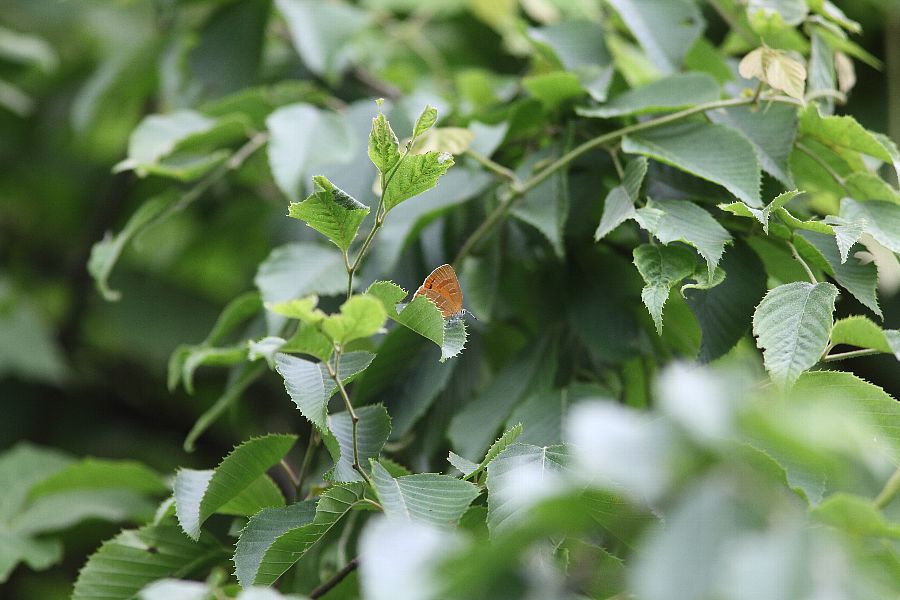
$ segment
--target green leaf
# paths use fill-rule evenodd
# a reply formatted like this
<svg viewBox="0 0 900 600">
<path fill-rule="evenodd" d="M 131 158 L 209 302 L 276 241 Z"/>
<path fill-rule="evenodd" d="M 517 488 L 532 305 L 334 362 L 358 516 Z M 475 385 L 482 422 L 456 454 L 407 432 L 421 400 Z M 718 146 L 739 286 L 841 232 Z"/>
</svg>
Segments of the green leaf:
<svg viewBox="0 0 900 600">
<path fill-rule="evenodd" d="M 170 368 L 180 365 L 180 378 L 189 394 L 193 394 L 194 390 L 193 383 L 193 377 L 196 369 L 202 366 L 230 366 L 243 362 L 247 357 L 248 351 L 246 345 L 242 343 L 233 346 L 223 347 L 185 346 L 178 347 L 173 355 L 174 360 L 169 363 Z M 169 382 L 177 385 L 179 376 L 169 373 Z"/>
<path fill-rule="evenodd" d="M 668 74 L 678 71 L 682 65 L 685 55 L 704 29 L 705 22 L 697 6 L 689 0 L 608 0 L 643 48 L 654 65 L 662 72 Z"/>
<path fill-rule="evenodd" d="M 113 460 L 88 457 L 66 467 L 41 481 L 30 490 L 30 498 L 36 498 L 57 493 L 78 490 L 113 488 L 123 489 L 145 494 L 163 494 L 169 489 L 158 473 L 139 462 L 127 460 Z"/>
<path fill-rule="evenodd" d="M 812 105 L 800 113 L 799 134 L 814 139 L 842 156 L 847 151 L 857 152 L 871 156 L 890 164 L 894 164 L 891 155 L 884 146 L 875 136 L 864 128 L 852 116 L 821 116 L 817 106 Z"/>
<path fill-rule="evenodd" d="M 462 472 L 466 479 L 476 476 L 481 472 L 487 468 L 490 463 L 508 447 L 514 443 L 521 435 L 523 431 L 523 427 L 521 423 L 517 423 L 505 431 L 490 447 L 480 463 L 474 463 L 452 452 L 449 453 L 448 461 Z"/>
<path fill-rule="evenodd" d="M 198 539 L 202 523 L 253 483 L 271 467 L 278 462 L 296 441 L 296 436 L 272 434 L 252 439 L 238 446 L 213 470 L 200 471 L 189 469 L 182 469 L 177 473 L 174 486 L 176 502 L 176 515 L 183 530 L 193 539 Z"/>
<path fill-rule="evenodd" d="M 399 142 L 387 119 L 383 113 L 379 113 L 373 120 L 368 145 L 368 154 L 371 161 L 383 175 L 388 173 L 400 159 Z"/>
<path fill-rule="evenodd" d="M 663 309 L 671 289 L 683 279 L 693 274 L 696 266 L 696 259 L 694 254 L 688 249 L 676 246 L 663 246 L 645 244 L 633 249 L 634 263 L 645 282 L 641 295 L 642 300 L 652 316 L 658 335 L 662 334 L 663 323 L 662 319 Z"/>
<path fill-rule="evenodd" d="M 436 123 L 438 115 L 437 109 L 429 105 L 427 105 L 417 119 L 414 126 L 412 138 L 417 138 L 430 129 Z"/>
<path fill-rule="evenodd" d="M 576 74 L 565 71 L 553 71 L 553 72 L 523 77 L 521 81 L 523 88 L 527 90 L 529 94 L 535 98 L 548 110 L 554 110 L 569 101 L 580 98 L 585 95 L 585 90 Z"/>
<path fill-rule="evenodd" d="M 128 600 L 148 584 L 162 577 L 178 577 L 187 576 L 222 558 L 224 554 L 223 548 L 215 538 L 205 533 L 201 534 L 197 541 L 190 541 L 175 524 L 147 525 L 137 530 L 125 530 L 103 544 L 88 560 L 80 572 L 72 594 L 72 600 L 94 600 L 98 598 L 107 598 L 111 600 Z"/>
<path fill-rule="evenodd" d="M 628 219 L 632 219 L 636 217 L 634 205 L 639 199 L 641 187 L 647 172 L 648 162 L 645 157 L 640 156 L 629 161 L 625 168 L 622 184 L 611 189 L 605 199 L 602 217 L 594 236 L 595 241 L 599 241 Z"/>
<path fill-rule="evenodd" d="M 717 82 L 711 76 L 701 73 L 687 73 L 673 75 L 627 91 L 596 107 L 576 107 L 576 113 L 585 117 L 609 118 L 625 116 L 651 114 L 674 111 L 706 102 L 718 100 L 721 93 Z"/>
<path fill-rule="evenodd" d="M 308 104 L 301 103 L 281 107 L 270 114 L 266 120 L 266 125 L 269 131 L 268 156 L 272 174 L 278 187 L 293 202 L 301 200 L 301 189 L 307 177 L 326 165 L 349 162 L 353 157 L 354 142 L 349 126 L 344 118 L 334 113 L 322 110 Z"/>
<path fill-rule="evenodd" d="M 309 325 L 317 325 L 328 316 L 321 310 L 316 308 L 318 301 L 318 297 L 314 295 L 282 302 L 266 303 L 266 309 L 283 316 L 294 319 L 297 319 Z"/>
<path fill-rule="evenodd" d="M 254 280 L 263 300 L 267 304 L 290 300 L 315 294 L 326 295 L 334 295 L 346 291 L 347 281 L 341 254 L 335 249 L 309 243 L 292 243 L 275 248 L 260 265 Z M 284 321 L 275 315 L 267 314 L 270 333 L 274 333 Z"/>
<path fill-rule="evenodd" d="M 62 544 L 57 540 L 32 538 L 25 534 L 18 533 L 11 523 L 26 510 L 29 493 L 35 485 L 61 471 L 72 463 L 71 459 L 59 451 L 42 448 L 21 442 L 0 454 L 0 529 L 3 533 L 0 537 L 0 582 L 5 582 L 16 565 L 22 560 L 34 570 L 44 570 L 62 559 Z"/>
<path fill-rule="evenodd" d="M 795 237 L 798 250 L 803 256 L 823 269 L 836 280 L 838 284 L 849 292 L 858 300 L 877 315 L 883 317 L 878 301 L 876 288 L 878 273 L 874 263 L 863 264 L 854 259 L 842 263 L 840 252 L 833 237 L 824 234 L 807 231 L 799 231 Z M 809 254 L 815 254 L 815 261 Z"/>
<path fill-rule="evenodd" d="M 595 241 L 599 241 L 605 237 L 620 225 L 627 220 L 635 218 L 637 214 L 634 206 L 634 202 L 624 187 L 620 185 L 611 189 L 604 201 L 603 213 L 599 224 L 595 232 L 594 237 Z"/>
<path fill-rule="evenodd" d="M 622 140 L 622 148 L 624 152 L 643 155 L 673 166 L 679 169 L 722 186 L 749 205 L 757 208 L 761 207 L 760 194 L 760 168 L 753 145 L 740 133 L 725 126 L 700 122 L 686 122 L 628 135 Z M 720 149 L 727 148 L 727 152 Z"/>
<path fill-rule="evenodd" d="M 168 191 L 153 197 L 142 204 L 131 216 L 123 229 L 113 237 L 108 231 L 103 240 L 96 242 L 92 248 L 87 268 L 94 279 L 98 292 L 108 301 L 118 301 L 121 297 L 121 293 L 109 287 L 108 280 L 116 263 L 129 242 L 139 233 L 166 216 L 179 199 L 179 195 L 173 190 Z"/>
<path fill-rule="evenodd" d="M 424 154 L 409 155 L 404 158 L 389 179 L 383 193 L 384 206 L 386 213 L 402 202 L 435 187 L 439 179 L 454 163 L 453 157 L 446 153 L 428 152 Z"/>
<path fill-rule="evenodd" d="M 585 91 L 595 100 L 601 102 L 605 100 L 613 73 L 610 54 L 606 48 L 598 23 L 586 20 L 571 20 L 557 22 L 544 27 L 528 29 L 528 36 L 538 47 L 549 60 L 553 60 L 560 67 L 574 74 Z"/>
<path fill-rule="evenodd" d="M 874 173 L 862 172 L 856 172 L 848 175 L 844 181 L 850 196 L 862 200 L 878 200 L 890 202 L 896 204 L 900 204 L 900 193 L 880 177 Z"/>
<path fill-rule="evenodd" d="M 191 110 L 181 110 L 163 115 L 150 115 L 144 118 L 131 134 L 128 149 L 128 158 L 116 165 L 115 171 L 133 169 L 141 176 L 145 176 L 159 164 L 162 159 L 174 153 L 177 149 L 200 144 L 210 139 L 226 142 L 234 141 L 244 134 L 239 122 L 231 120 L 218 121 Z"/>
<path fill-rule="evenodd" d="M 317 500 L 305 500 L 285 507 L 266 508 L 251 517 L 241 532 L 234 552 L 235 574 L 242 587 L 248 587 L 254 583 L 265 555 L 276 539 L 287 532 L 313 522 L 316 515 Z"/>
<path fill-rule="evenodd" d="M 407 296 L 408 292 L 395 283 L 388 281 L 377 281 L 372 283 L 366 291 L 366 294 L 377 298 L 382 304 L 389 318 L 396 319 L 398 315 L 397 307 Z"/>
<path fill-rule="evenodd" d="M 283 354 L 276 354 L 276 371 L 283 377 L 287 392 L 302 414 L 324 434 L 328 434 L 327 415 L 328 402 L 338 389 L 323 363 L 314 363 L 304 359 Z M 343 383 L 348 384 L 370 364 L 374 357 L 370 352 L 349 352 L 343 356 L 339 366 L 339 375 Z"/>
<path fill-rule="evenodd" d="M 468 477 L 474 473 L 479 468 L 478 464 L 468 460 L 451 451 L 448 453 L 448 462 L 462 473 L 464 477 Z"/>
<path fill-rule="evenodd" d="M 558 172 L 547 178 L 533 189 L 528 191 L 524 196 L 511 210 L 514 216 L 538 230 L 550 243 L 558 257 L 564 258 L 564 232 L 569 210 L 569 197 L 566 172 Z M 543 158 L 550 159 L 554 157 L 552 150 L 535 154 L 525 165 L 526 169 Z"/>
<path fill-rule="evenodd" d="M 352 42 L 370 23 L 371 17 L 369 13 L 353 5 L 345 3 L 332 3 L 322 4 L 314 0 L 276 0 L 276 6 L 284 17 L 294 46 L 305 64 L 313 73 L 326 78 L 329 82 L 336 84 L 340 74 L 350 65 L 351 53 L 347 50 L 352 46 Z"/>
<path fill-rule="evenodd" d="M 453 417 L 448 430 L 448 436 L 455 451 L 460 455 L 470 460 L 479 458 L 486 451 L 516 405 L 527 394 L 542 388 L 542 384 L 549 377 L 548 373 L 555 369 L 555 347 L 551 350 L 549 341 L 543 338 L 515 355 L 494 377 L 489 384 Z"/>
<path fill-rule="evenodd" d="M 300 523 L 306 518 L 306 507 L 300 508 L 296 505 L 260 513 L 250 521 L 242 533 L 236 549 L 234 560 L 239 581 L 245 587 L 251 584 L 270 585 L 302 557 L 321 539 L 353 508 L 363 502 L 364 488 L 359 482 L 333 486 L 324 492 L 317 502 L 315 516 L 312 520 L 281 531 L 289 522 L 292 516 Z M 269 536 L 275 538 L 268 544 Z"/>
<path fill-rule="evenodd" d="M 326 360 L 330 356 L 333 351 L 333 342 L 316 327 L 303 322 L 298 328 L 294 335 L 288 340 L 273 351 L 280 351 L 286 353 L 306 354 L 322 361 Z M 274 368 L 274 361 L 269 367 Z"/>
<path fill-rule="evenodd" d="M 42 481 L 62 471 L 75 462 L 59 450 L 47 449 L 24 442 L 20 442 L 0 454 L 0 519 L 4 524 L 15 517 L 24 507 L 32 489 Z"/>
<path fill-rule="evenodd" d="M 280 488 L 269 476 L 264 474 L 255 479 L 250 485 L 216 511 L 219 514 L 238 516 L 250 516 L 267 507 L 283 506 L 285 501 Z"/>
<path fill-rule="evenodd" d="M 864 316 L 854 315 L 835 322 L 831 335 L 831 343 L 835 345 L 844 344 L 870 349 L 893 355 L 900 361 L 900 330 L 883 330 L 873 322 Z"/>
<path fill-rule="evenodd" d="M 374 485 L 387 519 L 414 521 L 445 528 L 454 527 L 473 500 L 481 493 L 474 484 L 446 475 L 423 473 L 403 476 L 395 478 L 376 461 L 371 462 Z"/>
<path fill-rule="evenodd" d="M 754 218 L 762 224 L 765 234 L 769 235 L 769 220 L 773 212 L 777 213 L 779 209 L 781 209 L 791 200 L 803 192 L 792 190 L 781 194 L 774 199 L 767 205 L 761 209 L 751 207 L 742 202 L 736 202 L 728 204 L 719 204 L 718 207 L 722 210 L 741 217 Z"/>
<path fill-rule="evenodd" d="M 791 27 L 799 25 L 805 20 L 809 12 L 809 8 L 805 0 L 750 0 L 747 4 L 748 15 L 752 16 L 754 13 L 761 12 L 769 14 L 776 13 L 780 16 L 783 23 Z"/>
<path fill-rule="evenodd" d="M 900 205 L 887 202 L 876 201 L 858 202 L 849 198 L 844 198 L 841 202 L 840 216 L 850 222 L 858 222 L 862 224 L 864 231 L 872 236 L 877 241 L 895 254 L 900 254 Z"/>
<path fill-rule="evenodd" d="M 765 366 L 771 377 L 780 384 L 793 384 L 802 373 L 816 364 L 826 349 L 833 324 L 832 317 L 838 289 L 830 283 L 813 283 L 797 282 L 779 286 L 769 291 L 756 309 L 753 319 L 753 332 L 757 338 L 757 344 L 763 351 Z"/>
<path fill-rule="evenodd" d="M 392 439 L 397 440 L 403 439 L 426 412 L 445 388 L 458 366 L 458 360 L 447 364 L 439 362 L 440 350 L 421 337 L 405 327 L 396 327 L 391 330 L 383 340 L 371 367 L 366 371 L 357 387 L 354 401 L 364 405 L 372 398 L 384 398 L 386 407 L 392 418 Z"/>
<path fill-rule="evenodd" d="M 366 261 L 370 267 L 377 266 L 381 273 L 386 273 L 392 271 L 408 245 L 419 239 L 419 235 L 429 223 L 440 217 L 450 213 L 454 208 L 476 197 L 488 188 L 496 179 L 483 169 L 471 165 L 461 164 L 448 172 L 442 179 L 442 184 L 424 193 L 421 199 L 415 202 L 406 202 L 395 208 L 391 213 L 391 217 L 385 221 L 376 244 L 373 245 Z"/>
<path fill-rule="evenodd" d="M 396 306 L 407 296 L 407 292 L 392 282 L 375 281 L 365 293 L 379 299 L 386 311 L 388 317 L 432 341 L 441 348 L 440 363 L 458 355 L 464 348 L 467 338 L 467 332 L 464 321 L 459 318 L 444 319 L 442 313 L 433 302 L 424 296 L 416 296 L 398 312 Z"/>
<path fill-rule="evenodd" d="M 369 207 L 357 201 L 335 186 L 323 176 L 314 176 L 314 192 L 302 202 L 292 203 L 289 208 L 289 216 L 303 220 L 312 228 L 326 236 L 342 250 L 346 251 L 357 236 L 360 225 L 370 211 Z"/>
<path fill-rule="evenodd" d="M 278 353 L 275 358 L 277 371 L 284 380 L 286 390 L 302 414 L 321 431 L 327 431 L 327 399 L 325 395 L 325 378 L 318 364 L 304 359 Z"/>
<path fill-rule="evenodd" d="M 528 507 L 529 496 L 539 496 L 555 485 L 554 477 L 560 475 L 567 469 L 568 455 L 565 447 L 560 445 L 544 447 L 516 443 L 508 447 L 493 460 L 487 468 L 488 508 L 487 524 L 492 536 L 516 526 L 516 522 L 521 520 Z M 533 489 L 539 481 L 542 489 Z"/>
<path fill-rule="evenodd" d="M 420 154 L 430 151 L 445 152 L 455 155 L 463 154 L 468 150 L 475 139 L 475 134 L 471 129 L 456 127 L 440 127 L 431 129 L 416 139 L 410 151 L 414 154 Z"/>
<path fill-rule="evenodd" d="M 265 366 L 260 364 L 243 363 L 235 367 L 229 378 L 226 388 L 215 402 L 198 418 L 183 442 L 183 447 L 186 452 L 193 452 L 195 443 L 199 436 L 220 417 L 230 407 L 239 400 L 246 389 L 262 376 L 265 371 Z"/>
<path fill-rule="evenodd" d="M 391 430 L 391 420 L 385 408 L 380 405 L 370 405 L 354 409 L 359 419 L 357 426 L 357 443 L 360 465 L 363 469 L 370 459 L 377 458 L 388 438 Z M 328 427 L 333 433 L 338 445 L 338 456 L 333 456 L 335 463 L 332 478 L 335 482 L 361 481 L 363 477 L 352 467 L 354 458 L 352 431 L 352 421 L 349 413 L 345 411 L 327 416 Z"/>
<path fill-rule="evenodd" d="M 863 380 L 853 374 L 844 372 L 818 371 L 805 373 L 796 383 L 793 389 L 798 401 L 803 400 L 810 406 L 833 409 L 837 415 L 851 415 L 855 420 L 862 418 L 874 429 L 865 431 L 864 443 L 869 444 L 864 451 L 866 460 L 871 459 L 873 451 L 882 453 L 894 464 L 900 464 L 900 430 L 896 427 L 900 419 L 900 403 L 879 387 Z"/>
<path fill-rule="evenodd" d="M 780 104 L 773 104 L 763 109 L 752 107 L 733 107 L 711 111 L 705 113 L 713 122 L 733 128 L 743 134 L 752 144 L 762 169 L 780 181 L 789 189 L 795 187 L 789 164 L 789 159 L 796 138 L 798 118 L 796 107 Z"/>
<path fill-rule="evenodd" d="M 853 535 L 900 539 L 900 524 L 890 523 L 871 500 L 846 493 L 836 493 L 825 500 L 810 510 L 810 516 L 814 521 L 834 527 Z"/>
<path fill-rule="evenodd" d="M 122 521 L 140 522 L 149 520 L 154 513 L 156 503 L 145 495 L 128 489 L 86 489 L 65 491 L 42 496 L 33 500 L 26 509 L 13 520 L 10 525 L 15 534 L 26 536 L 66 529 L 82 521 L 90 519 L 99 519 L 113 522 Z"/>
<path fill-rule="evenodd" d="M 725 244 L 731 240 L 731 236 L 708 212 L 692 202 L 683 200 L 659 200 L 648 201 L 646 207 L 636 210 L 636 219 L 641 226 L 652 234 L 658 240 L 664 244 L 679 241 L 694 247 L 706 261 L 709 275 L 711 279 L 724 251 Z"/>
<path fill-rule="evenodd" d="M 341 305 L 339 314 L 330 315 L 323 320 L 321 325 L 324 333 L 341 346 L 358 339 L 370 337 L 381 330 L 387 317 L 386 311 L 382 303 L 377 299 L 367 295 L 356 295 L 351 297 Z"/>
<path fill-rule="evenodd" d="M 698 361 L 709 362 L 722 356 L 732 349 L 750 328 L 754 310 L 766 292 L 766 275 L 764 267 L 756 254 L 744 242 L 738 242 L 725 254 L 721 264 L 726 276 L 723 282 L 709 289 L 683 289 L 682 292 L 701 329 L 701 344 Z"/>
</svg>

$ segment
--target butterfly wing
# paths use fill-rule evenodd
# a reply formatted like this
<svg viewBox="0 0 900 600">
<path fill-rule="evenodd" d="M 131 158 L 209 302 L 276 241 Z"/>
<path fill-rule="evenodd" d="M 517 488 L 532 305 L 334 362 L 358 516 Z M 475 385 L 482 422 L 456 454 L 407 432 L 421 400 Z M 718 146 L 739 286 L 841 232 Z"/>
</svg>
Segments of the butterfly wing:
<svg viewBox="0 0 900 600">
<path fill-rule="evenodd" d="M 444 319 L 463 311 L 462 293 L 456 273 L 450 265 L 445 264 L 436 268 L 425 280 L 417 291 L 415 295 L 423 295 L 430 299 L 441 311 Z"/>
</svg>

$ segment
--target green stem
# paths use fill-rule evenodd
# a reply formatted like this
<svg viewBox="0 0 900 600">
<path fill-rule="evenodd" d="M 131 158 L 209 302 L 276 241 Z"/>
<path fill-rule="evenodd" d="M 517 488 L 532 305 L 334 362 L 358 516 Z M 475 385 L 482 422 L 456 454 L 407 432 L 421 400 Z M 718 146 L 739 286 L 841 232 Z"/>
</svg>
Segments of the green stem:
<svg viewBox="0 0 900 600">
<path fill-rule="evenodd" d="M 302 460 L 297 477 L 296 488 L 296 495 L 298 499 L 302 497 L 302 487 L 314 455 L 319 446 L 320 438 L 315 430 L 311 429 L 307 447 Z"/>
<path fill-rule="evenodd" d="M 280 465 L 296 490 L 299 486 L 299 479 L 297 475 L 286 461 L 285 459 L 280 459 Z"/>
<path fill-rule="evenodd" d="M 879 354 L 880 350 L 870 349 L 861 349 L 852 351 L 828 355 L 824 356 L 821 360 L 821 362 L 832 362 L 852 358 L 861 357 Z"/>
<path fill-rule="evenodd" d="M 567 166 L 577 158 L 594 149 L 614 143 L 624 136 L 675 122 L 697 114 L 716 109 L 754 104 L 758 99 L 741 97 L 703 103 L 687 109 L 623 127 L 588 140 L 568 152 L 521 183 L 514 181 L 509 185 L 510 196 L 500 203 L 481 225 L 474 231 L 464 243 L 453 263 L 457 265 L 473 250 L 480 241 L 507 212 L 516 201 L 556 172 Z M 785 96 L 777 95 L 763 97 L 765 101 L 802 106 L 802 101 Z"/>
<path fill-rule="evenodd" d="M 362 469 L 359 458 L 358 441 L 358 424 L 359 418 L 353 407 L 348 394 L 339 375 L 339 367 L 342 350 L 339 346 L 335 346 L 335 363 L 333 367 L 328 359 L 324 363 L 329 374 L 337 386 L 351 419 L 351 434 L 352 440 L 353 462 L 352 466 L 371 487 L 372 483 L 367 473 Z"/>
<path fill-rule="evenodd" d="M 803 259 L 799 254 L 795 246 L 791 242 L 787 242 L 793 256 L 795 260 L 799 262 L 804 269 L 811 283 L 817 284 L 818 282 L 811 269 L 807 263 Z"/>
<path fill-rule="evenodd" d="M 470 149 L 466 150 L 467 155 L 486 168 L 501 177 L 508 180 L 513 183 L 518 181 L 516 174 L 511 170 L 495 162 L 489 158 L 481 154 Z"/>
<path fill-rule="evenodd" d="M 345 259 L 345 264 L 348 274 L 348 299 L 352 293 L 352 284 L 354 275 L 361 263 L 378 230 L 383 226 L 384 220 L 387 212 L 384 207 L 385 196 L 385 192 L 394 175 L 398 170 L 404 159 L 408 156 L 413 144 L 416 141 L 414 136 L 406 146 L 405 150 L 396 163 L 387 174 L 381 174 L 382 183 L 380 196 L 375 215 L 375 223 L 364 241 L 355 260 L 351 266 L 349 263 L 349 255 Z"/>
<path fill-rule="evenodd" d="M 898 467 L 888 480 L 883 488 L 874 501 L 875 506 L 881 510 L 890 504 L 900 491 L 900 467 Z"/>
</svg>

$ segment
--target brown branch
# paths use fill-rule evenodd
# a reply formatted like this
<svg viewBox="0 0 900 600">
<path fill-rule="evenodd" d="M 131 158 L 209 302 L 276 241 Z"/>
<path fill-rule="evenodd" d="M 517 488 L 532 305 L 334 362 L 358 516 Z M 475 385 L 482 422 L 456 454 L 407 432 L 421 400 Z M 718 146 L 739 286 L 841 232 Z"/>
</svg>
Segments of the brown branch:
<svg viewBox="0 0 900 600">
<path fill-rule="evenodd" d="M 359 556 L 352 560 L 327 581 L 322 584 L 313 590 L 308 596 L 310 600 L 314 600 L 322 597 L 334 588 L 345 578 L 352 572 L 358 568 L 359 564 Z"/>
</svg>

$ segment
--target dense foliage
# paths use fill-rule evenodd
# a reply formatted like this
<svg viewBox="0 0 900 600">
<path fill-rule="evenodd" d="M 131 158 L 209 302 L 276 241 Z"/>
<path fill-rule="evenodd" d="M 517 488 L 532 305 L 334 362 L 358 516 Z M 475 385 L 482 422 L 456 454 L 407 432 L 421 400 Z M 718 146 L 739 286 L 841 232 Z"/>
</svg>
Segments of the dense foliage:
<svg viewBox="0 0 900 600">
<path fill-rule="evenodd" d="M 829 0 L 589 0 L 467 1 L 161 0 L 151 3 L 14 2 L 0 31 L 1 156 L 11 167 L 0 180 L 10 211 L 0 221 L 11 269 L 0 278 L 0 365 L 8 432 L 27 439 L 0 453 L 0 577 L 18 597 L 182 599 L 366 598 L 715 599 L 893 598 L 900 594 L 900 433 L 900 328 L 900 151 L 889 136 L 845 113 L 861 70 L 882 66 L 859 42 L 862 26 Z M 461 310 L 448 271 L 425 277 L 444 262 L 455 268 L 463 294 Z M 56 279 L 25 268 L 46 255 Z M 34 422 L 41 433 L 14 431 Z"/>
</svg>

